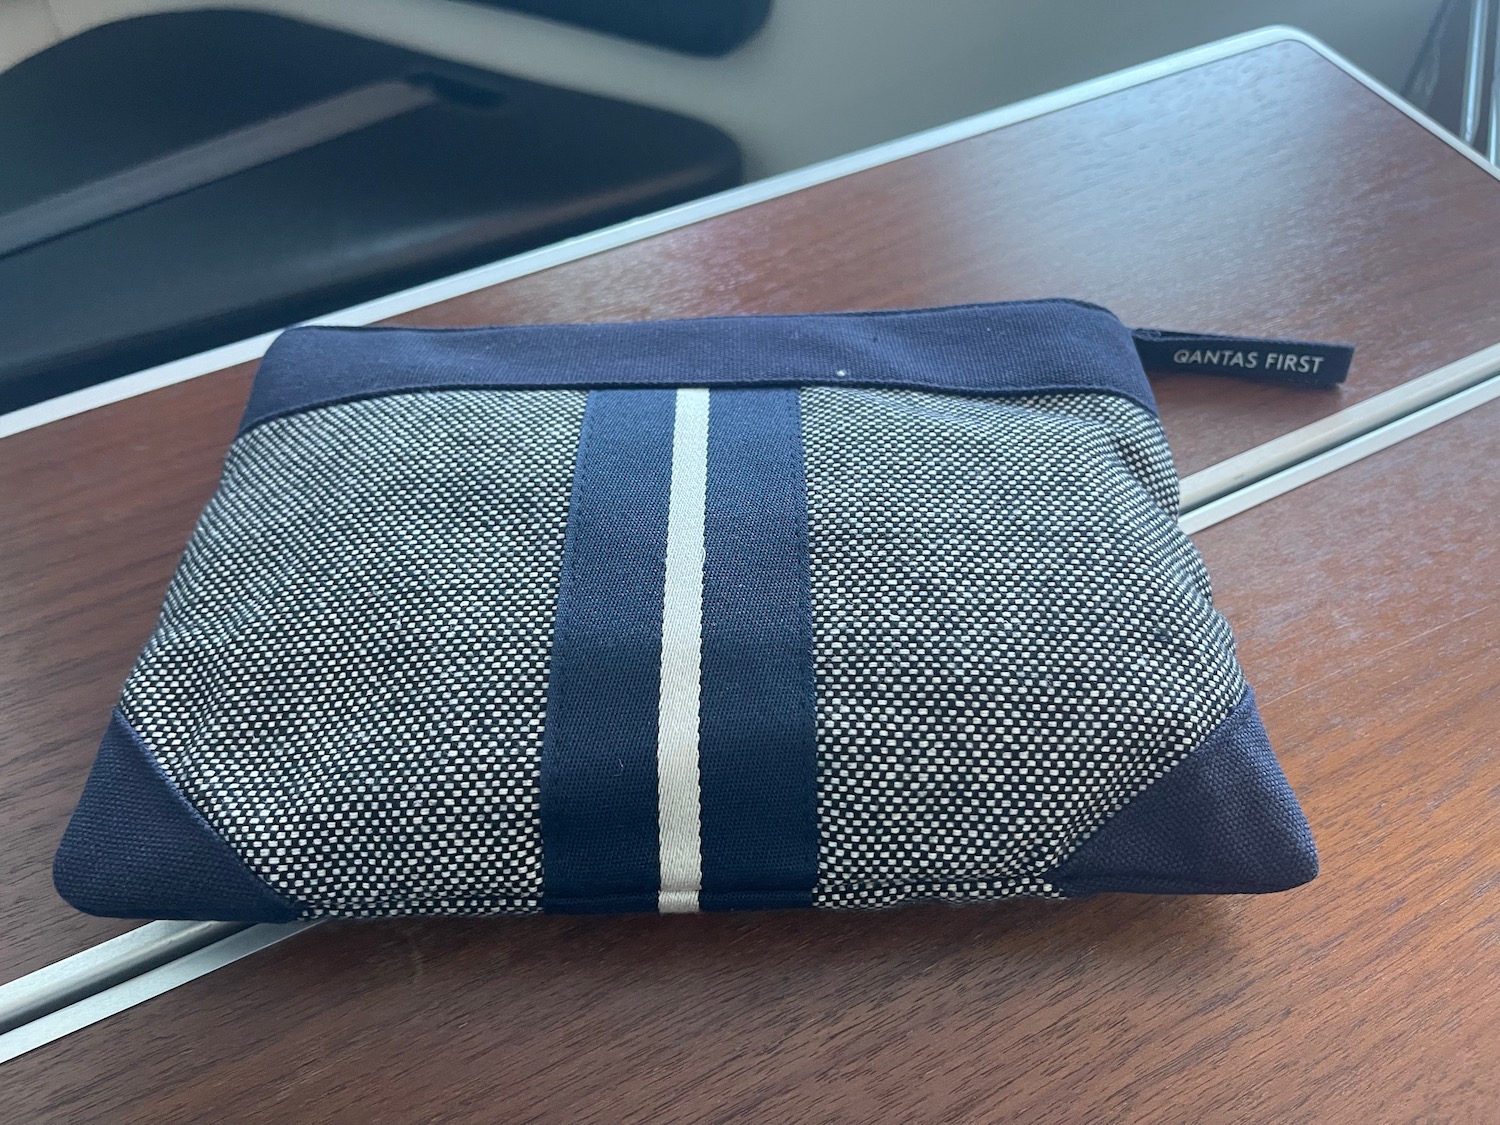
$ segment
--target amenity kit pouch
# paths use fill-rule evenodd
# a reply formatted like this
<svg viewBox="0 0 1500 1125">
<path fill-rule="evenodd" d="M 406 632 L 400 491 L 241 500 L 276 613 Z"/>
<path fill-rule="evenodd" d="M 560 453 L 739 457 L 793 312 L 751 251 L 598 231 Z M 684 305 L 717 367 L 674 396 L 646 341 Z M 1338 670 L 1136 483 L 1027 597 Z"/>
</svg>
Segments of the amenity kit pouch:
<svg viewBox="0 0 1500 1125">
<path fill-rule="evenodd" d="M 1142 365 L 1325 384 L 1343 379 L 1351 348 L 1129 330 L 1104 309 L 1066 300 L 891 312 L 452 330 L 301 328 L 283 333 L 263 360 L 219 486 L 192 536 L 155 630 L 130 676 L 54 865 L 58 890 L 81 910 L 115 916 L 277 921 L 320 916 L 872 907 L 1118 891 L 1239 893 L 1282 890 L 1312 879 L 1318 866 L 1308 827 L 1269 746 L 1199 555 L 1177 524 L 1178 483 Z"/>
</svg>

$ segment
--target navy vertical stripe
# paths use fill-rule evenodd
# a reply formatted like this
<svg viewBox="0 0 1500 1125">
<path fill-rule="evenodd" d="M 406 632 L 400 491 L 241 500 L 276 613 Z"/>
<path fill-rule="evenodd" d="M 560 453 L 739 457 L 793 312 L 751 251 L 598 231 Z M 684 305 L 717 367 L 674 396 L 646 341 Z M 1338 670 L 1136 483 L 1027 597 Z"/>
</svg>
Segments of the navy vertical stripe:
<svg viewBox="0 0 1500 1125">
<path fill-rule="evenodd" d="M 590 392 L 581 430 L 559 590 L 540 779 L 544 909 L 563 912 L 655 911 L 658 891 L 657 732 L 664 575 L 675 397 L 671 390 L 614 390 Z"/>
<path fill-rule="evenodd" d="M 710 414 L 703 613 L 700 750 L 703 888 L 699 899 L 703 910 L 808 906 L 817 872 L 816 761 L 806 491 L 797 390 L 713 390 Z"/>
</svg>

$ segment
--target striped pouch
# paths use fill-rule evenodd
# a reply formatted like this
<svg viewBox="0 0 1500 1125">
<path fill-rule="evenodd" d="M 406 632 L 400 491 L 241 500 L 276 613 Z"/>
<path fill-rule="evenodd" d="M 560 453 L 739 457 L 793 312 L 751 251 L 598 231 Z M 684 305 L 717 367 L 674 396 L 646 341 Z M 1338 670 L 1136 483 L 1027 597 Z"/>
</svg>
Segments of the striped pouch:
<svg viewBox="0 0 1500 1125">
<path fill-rule="evenodd" d="M 1176 522 L 1178 482 L 1141 363 L 1321 383 L 1343 378 L 1349 348 L 1132 331 L 1094 305 L 1040 301 L 901 312 L 451 330 L 298 328 L 282 335 L 264 359 L 218 489 L 192 536 L 155 630 L 127 682 L 54 866 L 58 890 L 79 909 L 111 916 L 275 921 L 324 916 L 878 907 L 1102 892 L 1263 892 L 1298 886 L 1317 872 L 1308 826 L 1271 752 L 1199 556 Z"/>
</svg>

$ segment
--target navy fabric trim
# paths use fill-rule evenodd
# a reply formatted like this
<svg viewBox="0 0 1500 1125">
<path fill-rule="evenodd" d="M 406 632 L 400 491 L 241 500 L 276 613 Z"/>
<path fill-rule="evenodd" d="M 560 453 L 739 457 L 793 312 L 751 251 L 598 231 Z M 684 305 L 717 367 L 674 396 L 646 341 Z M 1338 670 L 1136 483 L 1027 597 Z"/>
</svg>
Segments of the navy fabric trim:
<svg viewBox="0 0 1500 1125">
<path fill-rule="evenodd" d="M 301 915 L 300 908 L 274 891 L 250 870 L 169 779 L 118 709 L 112 717 L 80 800 L 63 837 L 54 862 L 54 883 L 60 895 L 74 907 L 89 914 L 126 918 L 276 922 L 292 921 Z"/>
<path fill-rule="evenodd" d="M 659 886 L 656 760 L 665 554 L 675 403 L 673 391 L 593 391 L 588 398 L 581 430 L 563 558 L 554 637 L 540 775 L 540 807 L 543 862 L 543 909 L 560 912 L 655 911 Z"/>
<path fill-rule="evenodd" d="M 239 432 L 270 419 L 314 407 L 390 393 L 463 388 L 522 389 L 665 388 L 669 387 L 762 388 L 826 385 L 896 388 L 960 394 L 1015 395 L 1070 391 L 1119 393 L 1155 414 L 1156 406 L 1128 329 L 1106 309 L 1059 299 L 926 309 L 783 316 L 732 317 L 651 322 L 446 329 L 304 327 L 284 331 L 262 359 Z"/>
<path fill-rule="evenodd" d="M 1253 693 L 1247 689 L 1245 696 L 1203 744 L 1121 810 L 1047 879 L 1065 895 L 1078 896 L 1108 891 L 1150 893 L 1253 893 L 1285 890 L 1312 880 L 1318 874 L 1318 860 L 1308 824 L 1272 751 L 1255 706 Z"/>
<path fill-rule="evenodd" d="M 796 390 L 730 391 L 712 393 L 705 540 L 700 739 L 703 885 L 699 903 L 704 910 L 743 909 L 748 895 L 759 908 L 810 906 L 817 873 L 816 738 L 806 496 L 799 400 Z"/>
</svg>

